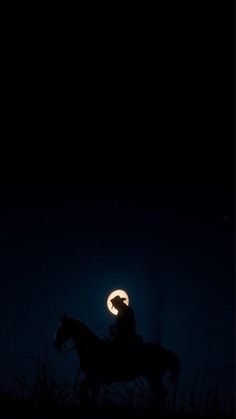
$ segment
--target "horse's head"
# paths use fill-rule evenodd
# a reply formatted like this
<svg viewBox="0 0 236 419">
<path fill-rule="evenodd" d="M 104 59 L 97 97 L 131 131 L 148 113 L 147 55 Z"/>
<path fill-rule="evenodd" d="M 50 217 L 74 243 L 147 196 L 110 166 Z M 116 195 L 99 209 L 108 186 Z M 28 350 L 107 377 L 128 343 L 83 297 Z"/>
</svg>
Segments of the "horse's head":
<svg viewBox="0 0 236 419">
<path fill-rule="evenodd" d="M 65 313 L 61 314 L 60 314 L 59 318 L 61 322 L 58 327 L 56 331 L 55 336 L 53 340 L 53 344 L 54 344 L 58 351 L 60 351 L 66 340 L 70 339 L 71 337 L 71 331 L 70 320 L 66 315 Z"/>
<path fill-rule="evenodd" d="M 56 331 L 55 336 L 53 343 L 58 350 L 60 351 L 66 340 L 72 338 L 76 343 L 80 345 L 84 343 L 94 343 L 98 339 L 94 333 L 86 326 L 80 321 L 72 318 L 68 318 L 65 313 L 59 315 L 60 323 Z"/>
</svg>

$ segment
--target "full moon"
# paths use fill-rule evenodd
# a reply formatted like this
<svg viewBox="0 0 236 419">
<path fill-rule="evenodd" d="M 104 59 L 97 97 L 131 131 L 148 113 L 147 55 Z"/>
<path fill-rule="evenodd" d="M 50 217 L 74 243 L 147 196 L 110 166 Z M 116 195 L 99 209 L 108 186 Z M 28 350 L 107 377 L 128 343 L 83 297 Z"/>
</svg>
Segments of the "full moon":
<svg viewBox="0 0 236 419">
<path fill-rule="evenodd" d="M 118 289 L 113 291 L 112 291 L 109 295 L 107 299 L 107 306 L 109 310 L 112 314 L 117 315 L 118 312 L 116 308 L 111 306 L 113 305 L 112 304 L 111 299 L 118 295 L 119 296 L 122 298 L 125 298 L 124 303 L 127 305 L 129 305 L 129 299 L 128 295 L 124 290 Z"/>
</svg>

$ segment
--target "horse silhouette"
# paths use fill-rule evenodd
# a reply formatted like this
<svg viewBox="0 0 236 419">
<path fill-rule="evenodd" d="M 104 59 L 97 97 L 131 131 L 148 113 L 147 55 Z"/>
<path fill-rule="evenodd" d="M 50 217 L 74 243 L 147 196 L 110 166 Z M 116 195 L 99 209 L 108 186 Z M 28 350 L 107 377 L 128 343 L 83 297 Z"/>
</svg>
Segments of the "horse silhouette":
<svg viewBox="0 0 236 419">
<path fill-rule="evenodd" d="M 74 346 L 80 360 L 80 365 L 85 377 L 80 389 L 80 401 L 96 400 L 100 389 L 103 384 L 109 385 L 116 382 L 131 381 L 138 377 L 144 377 L 148 382 L 155 395 L 156 402 L 160 404 L 164 402 L 167 394 L 167 391 L 162 382 L 162 378 L 168 371 L 174 387 L 174 392 L 173 403 L 175 403 L 175 397 L 180 369 L 180 362 L 176 354 L 162 347 L 156 343 L 138 343 L 128 346 L 121 346 L 109 341 L 98 338 L 89 328 L 80 321 L 69 317 L 64 314 L 60 316 L 61 322 L 56 330 L 55 337 L 53 342 L 58 351 L 61 351 L 66 340 L 73 339 Z"/>
</svg>

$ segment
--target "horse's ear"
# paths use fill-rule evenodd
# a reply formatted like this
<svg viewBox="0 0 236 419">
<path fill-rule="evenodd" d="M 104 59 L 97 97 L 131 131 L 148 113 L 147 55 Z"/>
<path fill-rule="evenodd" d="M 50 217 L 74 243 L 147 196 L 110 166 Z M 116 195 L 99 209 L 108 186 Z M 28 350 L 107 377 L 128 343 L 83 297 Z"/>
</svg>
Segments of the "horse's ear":
<svg viewBox="0 0 236 419">
<path fill-rule="evenodd" d="M 66 312 L 62 312 L 61 314 L 60 312 L 59 318 L 61 322 L 65 321 L 67 318 L 66 314 L 64 313 Z"/>
</svg>

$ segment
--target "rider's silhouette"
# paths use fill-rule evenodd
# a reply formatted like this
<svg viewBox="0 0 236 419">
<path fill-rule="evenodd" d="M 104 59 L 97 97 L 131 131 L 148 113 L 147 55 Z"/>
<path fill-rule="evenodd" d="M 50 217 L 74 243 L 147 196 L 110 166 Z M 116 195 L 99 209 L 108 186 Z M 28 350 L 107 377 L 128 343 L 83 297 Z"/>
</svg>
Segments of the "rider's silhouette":
<svg viewBox="0 0 236 419">
<path fill-rule="evenodd" d="M 136 326 L 134 313 L 131 307 L 126 305 L 124 302 L 125 298 L 121 298 L 118 294 L 111 301 L 114 307 L 117 309 L 118 313 L 116 319 L 116 324 L 110 327 L 110 335 L 113 336 L 113 340 L 118 343 L 129 343 L 134 342 L 136 334 L 135 333 Z"/>
</svg>

